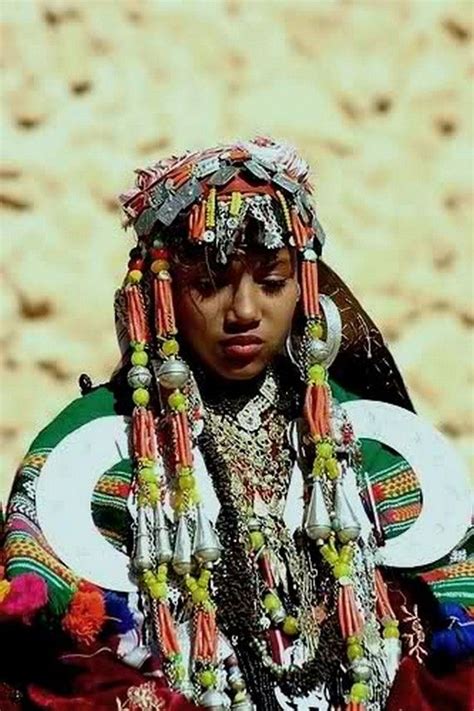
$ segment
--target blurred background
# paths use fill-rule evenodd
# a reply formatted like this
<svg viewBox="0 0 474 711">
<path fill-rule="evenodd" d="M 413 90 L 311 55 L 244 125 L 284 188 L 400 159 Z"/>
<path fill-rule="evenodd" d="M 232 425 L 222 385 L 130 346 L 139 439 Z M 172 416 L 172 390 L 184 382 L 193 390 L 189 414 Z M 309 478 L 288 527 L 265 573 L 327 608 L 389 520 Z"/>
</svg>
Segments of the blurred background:
<svg viewBox="0 0 474 711">
<path fill-rule="evenodd" d="M 61 1 L 3 0 L 1 169 L 2 243 L 2 343 L 1 432 L 3 441 L 0 498 L 6 496 L 18 462 L 35 434 L 78 393 L 77 376 L 86 371 L 96 384 L 107 379 L 118 358 L 113 325 L 113 293 L 122 278 L 133 236 L 123 231 L 115 195 L 134 183 L 133 170 L 172 152 L 263 132 L 294 143 L 312 165 L 320 218 L 328 234 L 326 258 L 351 287 L 387 338 L 419 411 L 448 436 L 474 469 L 473 438 L 473 142 L 473 4 L 446 0 L 316 0 L 301 2 L 294 0 L 79 0 Z"/>
</svg>

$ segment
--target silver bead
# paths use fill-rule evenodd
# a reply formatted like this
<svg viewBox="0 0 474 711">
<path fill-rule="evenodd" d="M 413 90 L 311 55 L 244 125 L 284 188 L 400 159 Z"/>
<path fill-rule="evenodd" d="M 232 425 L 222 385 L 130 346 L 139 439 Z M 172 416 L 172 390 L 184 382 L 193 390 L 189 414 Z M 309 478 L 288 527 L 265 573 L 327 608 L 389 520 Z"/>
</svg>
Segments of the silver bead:
<svg viewBox="0 0 474 711">
<path fill-rule="evenodd" d="M 279 609 L 273 610 L 269 613 L 271 619 L 274 624 L 277 625 L 281 624 L 284 620 L 286 616 L 286 612 L 284 608 L 280 607 Z"/>
<path fill-rule="evenodd" d="M 207 230 L 204 232 L 203 239 L 204 241 L 208 243 L 210 243 L 214 241 L 215 239 L 215 232 L 211 230 Z"/>
<path fill-rule="evenodd" d="M 239 670 L 238 672 L 231 673 L 228 677 L 228 682 L 233 691 L 243 691 L 245 688 L 245 682 Z"/>
<path fill-rule="evenodd" d="M 308 248 L 303 251 L 303 258 L 305 261 L 316 262 L 317 260 L 317 256 L 316 252 L 312 249 Z"/>
<path fill-rule="evenodd" d="M 225 707 L 224 703 L 225 699 L 221 693 L 215 689 L 208 689 L 200 696 L 199 700 L 199 704 L 210 711 L 225 711 Z"/>
<path fill-rule="evenodd" d="M 362 657 L 353 661 L 351 665 L 351 669 L 357 681 L 367 681 L 371 676 L 372 672 L 371 667 L 367 659 Z"/>
<path fill-rule="evenodd" d="M 318 364 L 323 363 L 327 357 L 328 353 L 328 348 L 327 344 L 323 341 L 318 339 L 312 339 L 309 344 L 308 349 L 308 356 L 311 364 Z"/>
<path fill-rule="evenodd" d="M 152 376 L 150 370 L 144 366 L 138 365 L 133 367 L 128 371 L 127 378 L 128 384 L 133 388 L 145 388 L 149 386 L 152 380 Z"/>
<path fill-rule="evenodd" d="M 260 530 L 261 527 L 259 522 L 258 519 L 254 518 L 250 518 L 248 522 L 248 527 L 250 531 L 259 530 Z"/>
<path fill-rule="evenodd" d="M 170 389 L 182 388 L 189 378 L 189 369 L 187 365 L 184 361 L 173 358 L 170 358 L 162 363 L 158 370 L 157 376 L 159 384 L 165 388 Z"/>
</svg>

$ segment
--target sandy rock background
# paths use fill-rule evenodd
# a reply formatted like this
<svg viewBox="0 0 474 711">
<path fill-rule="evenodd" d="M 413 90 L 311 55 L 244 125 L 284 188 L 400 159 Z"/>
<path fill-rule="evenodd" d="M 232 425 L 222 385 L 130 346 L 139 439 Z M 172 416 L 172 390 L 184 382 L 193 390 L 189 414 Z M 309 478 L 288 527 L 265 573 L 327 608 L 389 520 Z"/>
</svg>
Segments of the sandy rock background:
<svg viewBox="0 0 474 711">
<path fill-rule="evenodd" d="M 330 236 L 325 257 L 349 283 L 389 340 L 419 410 L 451 438 L 458 449 L 473 463 L 473 388 L 472 178 L 473 172 L 472 3 L 431 0 L 339 1 L 183 0 L 179 1 L 73 0 L 66 2 L 3 0 L 1 175 L 3 289 L 2 293 L 2 466 L 0 494 L 6 494 L 17 462 L 35 434 L 72 398 L 78 395 L 77 376 L 85 370 L 97 383 L 106 379 L 118 357 L 113 333 L 112 294 L 121 279 L 133 238 L 121 230 L 115 195 L 133 183 L 133 170 L 169 153 L 255 133 L 268 133 L 294 142 L 314 167 L 320 218 Z"/>
</svg>

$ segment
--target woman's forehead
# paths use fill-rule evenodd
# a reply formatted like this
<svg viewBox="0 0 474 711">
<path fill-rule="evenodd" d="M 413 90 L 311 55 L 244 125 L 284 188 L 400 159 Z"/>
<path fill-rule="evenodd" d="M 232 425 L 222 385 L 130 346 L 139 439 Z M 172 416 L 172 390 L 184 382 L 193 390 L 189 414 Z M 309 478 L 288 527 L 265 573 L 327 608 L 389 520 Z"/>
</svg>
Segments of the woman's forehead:
<svg viewBox="0 0 474 711">
<path fill-rule="evenodd" d="M 175 265 L 179 268 L 182 264 L 187 270 L 206 271 L 210 270 L 214 271 L 227 272 L 237 267 L 244 268 L 250 271 L 261 269 L 268 269 L 280 266 L 288 266 L 292 264 L 292 255 L 290 249 L 286 247 L 278 249 L 272 249 L 264 248 L 253 245 L 241 245 L 230 254 L 228 259 L 225 264 L 219 261 L 218 256 L 213 249 L 206 249 L 202 250 L 177 261 Z"/>
</svg>

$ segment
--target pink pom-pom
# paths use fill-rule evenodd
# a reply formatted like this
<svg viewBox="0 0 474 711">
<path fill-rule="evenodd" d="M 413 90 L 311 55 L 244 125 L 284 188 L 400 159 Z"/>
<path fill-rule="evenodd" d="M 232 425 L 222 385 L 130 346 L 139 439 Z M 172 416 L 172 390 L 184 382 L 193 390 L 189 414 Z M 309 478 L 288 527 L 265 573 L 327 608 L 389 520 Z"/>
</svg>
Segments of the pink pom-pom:
<svg viewBox="0 0 474 711">
<path fill-rule="evenodd" d="M 0 607 L 1 614 L 11 617 L 19 617 L 28 619 L 38 610 L 46 605 L 48 597 L 48 589 L 45 580 L 39 576 L 33 573 L 25 573 L 15 577 L 11 580 L 9 593 Z"/>
</svg>

